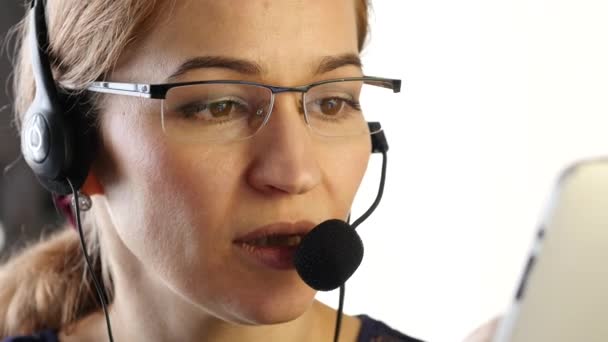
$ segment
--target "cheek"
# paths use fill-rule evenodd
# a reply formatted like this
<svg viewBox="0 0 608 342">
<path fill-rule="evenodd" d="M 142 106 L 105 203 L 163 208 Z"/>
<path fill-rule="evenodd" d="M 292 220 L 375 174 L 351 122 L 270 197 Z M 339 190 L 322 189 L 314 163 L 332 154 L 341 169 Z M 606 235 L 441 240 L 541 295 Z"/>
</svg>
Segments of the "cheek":
<svg viewBox="0 0 608 342">
<path fill-rule="evenodd" d="M 112 218 L 116 232 L 125 245 L 140 260 L 150 260 L 160 273 L 168 274 L 177 271 L 174 266 L 195 267 L 200 269 L 201 265 L 191 265 L 201 259 L 199 255 L 214 247 L 205 241 L 213 241 L 207 237 L 212 234 L 216 237 L 223 232 L 214 232 L 227 211 L 228 201 L 225 188 L 231 188 L 238 177 L 235 157 L 218 158 L 215 152 L 201 151 L 200 147 L 195 151 L 187 145 L 170 145 L 156 126 L 124 115 L 108 115 L 102 126 L 104 137 L 105 169 L 111 170 L 104 183 L 104 187 L 112 213 Z"/>
<path fill-rule="evenodd" d="M 355 195 L 360 185 L 368 164 L 370 156 L 371 144 L 367 136 L 363 136 L 345 140 L 339 143 L 333 142 L 326 144 L 320 148 L 318 155 L 322 156 L 320 162 L 323 167 L 324 172 L 325 186 L 327 190 L 331 195 L 330 201 L 339 204 L 338 210 L 334 215 L 341 217 L 350 210 Z"/>
</svg>

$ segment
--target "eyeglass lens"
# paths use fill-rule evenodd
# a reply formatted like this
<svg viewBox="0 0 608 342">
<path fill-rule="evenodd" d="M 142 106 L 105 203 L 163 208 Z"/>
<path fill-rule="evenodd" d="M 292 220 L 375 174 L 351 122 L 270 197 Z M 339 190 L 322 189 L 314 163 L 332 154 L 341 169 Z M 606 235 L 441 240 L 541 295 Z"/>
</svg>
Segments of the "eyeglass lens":
<svg viewBox="0 0 608 342">
<path fill-rule="evenodd" d="M 248 138 L 256 134 L 268 119 L 273 106 L 273 98 L 271 90 L 262 86 L 247 84 L 233 84 L 211 83 L 176 87 L 169 90 L 162 104 L 162 127 L 166 135 L 179 140 L 198 141 L 233 141 Z M 392 90 L 357 81 L 342 81 L 317 85 L 309 89 L 303 96 L 305 120 L 312 131 L 321 136 L 336 137 L 370 134 L 366 121 L 379 121 L 380 111 L 388 109 L 387 105 L 394 96 Z M 274 113 L 274 115 L 283 115 L 283 113 Z"/>
</svg>

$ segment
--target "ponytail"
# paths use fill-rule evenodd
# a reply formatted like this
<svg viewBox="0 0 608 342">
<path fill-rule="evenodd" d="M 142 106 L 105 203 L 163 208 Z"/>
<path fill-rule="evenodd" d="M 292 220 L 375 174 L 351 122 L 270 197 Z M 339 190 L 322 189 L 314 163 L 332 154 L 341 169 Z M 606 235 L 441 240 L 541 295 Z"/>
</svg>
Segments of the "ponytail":
<svg viewBox="0 0 608 342">
<path fill-rule="evenodd" d="M 0 267 L 0 339 L 8 336 L 30 334 L 43 329 L 61 329 L 80 318 L 98 309 L 99 305 L 85 266 L 78 236 L 71 228 L 64 228 L 44 241 L 35 244 L 23 250 Z M 95 272 L 101 277 L 101 267 L 98 248 L 91 248 L 90 252 Z"/>
</svg>

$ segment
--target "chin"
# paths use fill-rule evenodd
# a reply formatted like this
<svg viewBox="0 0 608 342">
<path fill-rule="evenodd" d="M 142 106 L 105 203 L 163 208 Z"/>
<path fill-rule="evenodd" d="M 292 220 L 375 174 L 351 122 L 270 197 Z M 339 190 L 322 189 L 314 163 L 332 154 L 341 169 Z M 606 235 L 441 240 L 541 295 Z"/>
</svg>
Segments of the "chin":
<svg viewBox="0 0 608 342">
<path fill-rule="evenodd" d="M 277 293 L 263 293 L 259 294 L 253 298 L 245 298 L 240 301 L 240 308 L 236 309 L 240 312 L 237 323 L 248 325 L 264 325 L 277 324 L 289 322 L 298 318 L 308 311 L 312 306 L 316 292 L 306 286 L 306 289 L 298 289 L 298 292 L 290 291 L 290 293 L 282 295 Z"/>
</svg>

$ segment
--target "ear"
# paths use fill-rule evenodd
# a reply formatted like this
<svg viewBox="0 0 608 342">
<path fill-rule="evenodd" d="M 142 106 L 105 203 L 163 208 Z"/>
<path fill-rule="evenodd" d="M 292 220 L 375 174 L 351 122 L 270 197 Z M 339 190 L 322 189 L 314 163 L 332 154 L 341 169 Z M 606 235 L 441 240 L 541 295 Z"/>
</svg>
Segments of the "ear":
<svg viewBox="0 0 608 342">
<path fill-rule="evenodd" d="M 91 169 L 81 189 L 82 192 L 90 196 L 98 194 L 104 194 L 104 191 L 102 186 L 94 172 Z"/>
</svg>

